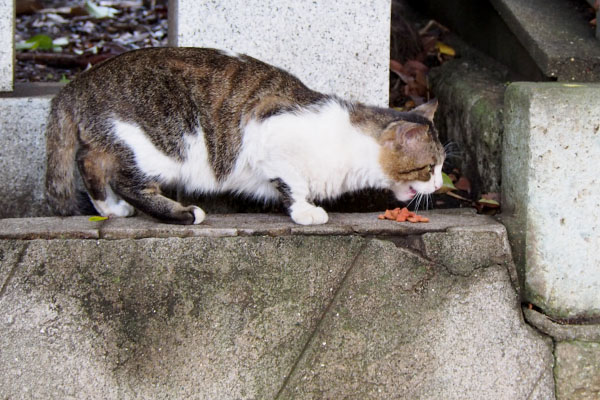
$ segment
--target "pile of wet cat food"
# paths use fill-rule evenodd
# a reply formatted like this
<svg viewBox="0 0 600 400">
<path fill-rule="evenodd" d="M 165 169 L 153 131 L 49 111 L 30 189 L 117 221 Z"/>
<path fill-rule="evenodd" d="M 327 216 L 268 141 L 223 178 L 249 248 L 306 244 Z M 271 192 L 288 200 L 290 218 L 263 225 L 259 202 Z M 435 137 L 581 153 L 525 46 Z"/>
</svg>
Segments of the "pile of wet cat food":
<svg viewBox="0 0 600 400">
<path fill-rule="evenodd" d="M 400 208 L 390 209 L 386 210 L 385 213 L 378 216 L 378 219 L 383 220 L 392 220 L 398 222 L 409 222 L 414 223 L 425 222 L 429 222 L 428 218 L 418 215 L 414 212 L 409 211 L 405 206 L 404 208 Z"/>
</svg>

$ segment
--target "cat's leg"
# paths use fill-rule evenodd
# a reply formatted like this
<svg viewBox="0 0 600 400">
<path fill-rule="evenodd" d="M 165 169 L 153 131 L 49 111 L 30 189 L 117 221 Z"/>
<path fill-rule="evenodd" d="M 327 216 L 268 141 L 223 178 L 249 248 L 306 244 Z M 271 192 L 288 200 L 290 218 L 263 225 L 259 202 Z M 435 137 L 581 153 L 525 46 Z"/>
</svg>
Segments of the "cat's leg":
<svg viewBox="0 0 600 400">
<path fill-rule="evenodd" d="M 119 217 L 127 217 L 133 215 L 135 211 L 134 207 L 115 194 L 109 184 L 110 176 L 110 171 L 114 163 L 111 156 L 101 151 L 95 151 L 87 147 L 81 147 L 77 153 L 77 162 L 82 179 L 88 193 L 90 199 L 94 207 L 99 214 L 106 217 L 114 216 Z"/>
<path fill-rule="evenodd" d="M 280 194 L 283 205 L 287 209 L 290 216 L 295 223 L 302 225 L 310 225 L 323 224 L 328 221 L 328 215 L 322 207 L 318 207 L 308 201 L 308 188 L 299 181 L 295 181 L 292 179 L 285 181 L 281 178 L 277 178 L 272 180 Z M 293 182 L 291 185 L 286 182 Z"/>
<path fill-rule="evenodd" d="M 159 186 L 156 182 L 149 182 L 142 184 L 130 181 L 132 180 L 120 176 L 115 183 L 115 191 L 122 197 L 141 211 L 164 222 L 178 224 L 199 224 L 204 221 L 206 214 L 200 207 L 194 206 L 184 206 L 180 203 L 162 195 Z"/>
</svg>

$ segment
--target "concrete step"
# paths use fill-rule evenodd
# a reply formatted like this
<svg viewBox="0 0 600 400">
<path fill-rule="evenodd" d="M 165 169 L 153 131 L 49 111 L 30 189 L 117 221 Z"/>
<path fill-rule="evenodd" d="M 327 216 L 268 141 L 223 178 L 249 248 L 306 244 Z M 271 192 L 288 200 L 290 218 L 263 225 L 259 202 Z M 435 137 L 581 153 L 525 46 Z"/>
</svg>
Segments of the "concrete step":
<svg viewBox="0 0 600 400">
<path fill-rule="evenodd" d="M 582 16 L 573 2 L 561 0 L 490 0 L 511 31 L 513 32 L 535 61 L 545 76 L 561 81 L 600 81 L 600 42 L 595 36 L 595 31 Z"/>
<path fill-rule="evenodd" d="M 513 73 L 513 80 L 541 81 L 546 80 L 589 82 L 600 80 L 600 41 L 595 35 L 595 30 L 581 12 L 582 7 L 586 7 L 585 3 L 568 0 L 461 0 L 450 2 L 440 2 L 432 0 L 410 0 L 411 5 L 443 23 L 469 43 L 508 66 Z"/>
<path fill-rule="evenodd" d="M 470 178 L 476 191 L 497 191 L 500 187 L 502 194 L 502 221 L 507 228 L 522 287 L 521 294 L 523 301 L 532 304 L 532 310 L 526 310 L 527 321 L 541 331 L 553 337 L 555 345 L 555 376 L 557 399 L 596 399 L 600 390 L 600 284 L 597 228 L 600 221 L 596 172 L 594 160 L 600 155 L 598 117 L 600 85 L 596 83 L 524 82 L 510 83 L 509 73 L 488 58 L 455 42 L 450 42 L 463 57 L 446 63 L 432 74 L 432 86 L 440 102 L 437 124 L 440 130 L 463 151 L 462 157 L 453 160 Z"/>
<path fill-rule="evenodd" d="M 412 398 L 433 399 L 548 399 L 554 396 L 552 341 L 530 327 L 523 320 L 505 228 L 491 218 L 463 210 L 428 212 L 429 224 L 409 224 L 378 220 L 376 214 L 331 214 L 331 223 L 318 227 L 301 227 L 278 215 L 212 215 L 200 226 L 184 227 L 161 224 L 141 217 L 92 222 L 83 217 L 11 219 L 0 220 L 0 398 L 209 399 L 329 398 L 368 399 Z"/>
</svg>

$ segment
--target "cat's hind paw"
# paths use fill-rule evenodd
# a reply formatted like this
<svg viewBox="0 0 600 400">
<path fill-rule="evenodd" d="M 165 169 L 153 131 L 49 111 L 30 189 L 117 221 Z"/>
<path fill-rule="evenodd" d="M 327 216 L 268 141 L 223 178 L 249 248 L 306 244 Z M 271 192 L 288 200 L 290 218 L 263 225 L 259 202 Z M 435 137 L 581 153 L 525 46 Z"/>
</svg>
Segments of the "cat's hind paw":
<svg viewBox="0 0 600 400">
<path fill-rule="evenodd" d="M 135 214 L 135 208 L 131 205 L 125 201 L 114 196 L 110 196 L 112 197 L 107 197 L 107 199 L 103 201 L 97 200 L 92 200 L 94 207 L 102 216 L 107 217 L 127 217 L 131 216 Z"/>
<path fill-rule="evenodd" d="M 323 224 L 327 223 L 328 219 L 328 215 L 323 208 L 319 207 L 310 206 L 310 208 L 304 208 L 297 210 L 292 211 L 290 215 L 293 221 L 298 224 L 303 225 L 314 225 Z"/>
</svg>

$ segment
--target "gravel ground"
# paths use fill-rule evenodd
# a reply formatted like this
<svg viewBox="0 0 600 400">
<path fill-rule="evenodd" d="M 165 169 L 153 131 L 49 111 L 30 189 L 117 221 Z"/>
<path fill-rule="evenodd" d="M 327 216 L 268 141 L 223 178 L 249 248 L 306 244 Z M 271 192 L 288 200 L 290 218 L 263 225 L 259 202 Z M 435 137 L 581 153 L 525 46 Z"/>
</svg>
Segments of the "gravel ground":
<svg viewBox="0 0 600 400">
<path fill-rule="evenodd" d="M 17 55 L 17 62 L 15 70 L 15 80 L 20 82 L 45 81 L 58 81 L 62 79 L 71 79 L 79 72 L 91 65 L 126 51 L 144 47 L 167 46 L 167 1 L 102 1 L 95 4 L 113 8 L 117 11 L 113 17 L 97 18 L 87 12 L 83 1 L 48 0 L 44 1 L 31 1 L 17 0 L 18 14 L 16 24 L 15 43 L 19 44 L 37 35 L 47 35 L 55 41 L 66 43 L 57 50 L 18 50 Z"/>
</svg>

